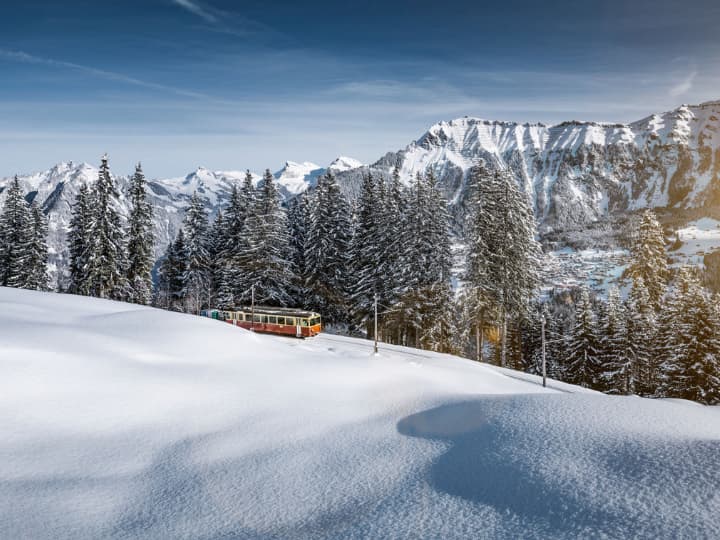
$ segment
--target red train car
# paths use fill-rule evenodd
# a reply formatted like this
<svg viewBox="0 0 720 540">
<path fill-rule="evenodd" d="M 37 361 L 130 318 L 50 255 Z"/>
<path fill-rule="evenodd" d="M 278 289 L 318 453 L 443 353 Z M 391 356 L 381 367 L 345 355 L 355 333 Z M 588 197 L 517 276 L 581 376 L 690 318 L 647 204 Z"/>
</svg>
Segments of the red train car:
<svg viewBox="0 0 720 540">
<path fill-rule="evenodd" d="M 312 337 L 321 332 L 322 323 L 320 314 L 314 312 L 289 308 L 280 308 L 261 306 L 252 307 L 242 307 L 231 310 L 218 310 L 214 309 L 201 311 L 201 315 L 226 322 L 244 328 L 257 332 L 285 335 L 301 338 Z"/>
</svg>

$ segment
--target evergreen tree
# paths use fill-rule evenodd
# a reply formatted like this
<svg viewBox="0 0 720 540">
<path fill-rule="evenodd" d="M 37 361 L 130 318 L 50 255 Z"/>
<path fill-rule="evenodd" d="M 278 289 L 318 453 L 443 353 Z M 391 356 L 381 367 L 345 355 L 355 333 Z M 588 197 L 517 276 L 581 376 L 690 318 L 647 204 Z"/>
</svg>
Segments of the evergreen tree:
<svg viewBox="0 0 720 540">
<path fill-rule="evenodd" d="M 47 269 L 48 257 L 47 235 L 48 229 L 46 220 L 44 215 L 38 204 L 35 201 L 30 208 L 31 241 L 28 247 L 28 253 L 25 272 L 26 280 L 25 287 L 30 289 L 43 291 L 48 290 L 48 282 L 49 278 Z"/>
<path fill-rule="evenodd" d="M 629 361 L 625 355 L 626 351 L 624 346 L 626 333 L 624 312 L 618 287 L 610 287 L 607 302 L 602 312 L 599 331 L 599 370 L 597 384 L 598 389 L 608 393 L 617 394 L 624 394 L 629 392 Z"/>
<path fill-rule="evenodd" d="M 152 280 L 151 273 L 154 262 L 153 251 L 154 241 L 152 229 L 152 208 L 147 199 L 146 180 L 139 162 L 131 180 L 129 194 L 131 207 L 128 222 L 127 268 L 126 275 L 130 291 L 129 301 L 140 304 L 149 304 L 151 300 L 152 286 Z"/>
<path fill-rule="evenodd" d="M 409 227 L 410 221 L 406 193 L 400 178 L 399 162 L 393 169 L 390 182 L 386 194 L 386 200 L 383 204 L 382 228 L 385 234 L 383 240 L 385 287 L 383 294 L 386 303 L 391 306 L 408 290 L 409 284 L 413 279 L 410 266 L 408 263 L 413 243 L 409 241 L 411 234 Z"/>
<path fill-rule="evenodd" d="M 381 243 L 379 225 L 377 220 L 379 201 L 376 182 L 373 174 L 369 173 L 363 177 L 359 199 L 357 203 L 356 224 L 352 247 L 353 269 L 352 273 L 354 281 L 352 289 L 353 318 L 356 324 L 365 327 L 367 336 L 372 338 L 373 332 L 372 318 L 374 309 L 375 296 L 381 294 L 384 289 L 382 270 L 382 255 L 379 249 Z"/>
<path fill-rule="evenodd" d="M 304 258 L 305 272 L 305 289 L 307 293 L 307 303 L 309 307 L 322 313 L 328 323 L 341 323 L 347 320 L 349 282 L 348 261 L 351 239 L 351 228 L 349 216 L 349 205 L 342 194 L 333 174 L 329 172 L 320 178 L 313 196 L 312 213 L 307 233 Z"/>
<path fill-rule="evenodd" d="M 594 386 L 599 372 L 599 357 L 596 321 L 587 289 L 583 289 L 575 308 L 575 323 L 568 344 L 565 380 L 574 384 L 589 388 Z"/>
<path fill-rule="evenodd" d="M 96 297 L 123 300 L 129 296 L 125 274 L 126 262 L 123 235 L 117 200 L 119 195 L 109 170 L 107 156 L 103 156 L 98 178 L 94 186 L 92 198 L 92 218 L 90 242 L 87 260 L 87 278 L 89 294 Z"/>
<path fill-rule="evenodd" d="M 658 394 L 662 396 L 683 398 L 709 404 L 720 403 L 720 340 L 717 336 L 720 329 L 716 308 L 712 303 L 710 295 L 702 287 L 696 274 L 690 268 L 682 268 L 679 273 L 674 288 L 667 294 L 661 317 L 661 337 L 663 341 L 661 382 Z"/>
<path fill-rule="evenodd" d="M 492 174 L 480 167 L 472 169 L 473 194 L 470 205 L 466 230 L 467 243 L 466 280 L 471 288 L 491 306 L 491 312 L 499 313 L 498 325 L 502 328 L 506 328 L 508 318 L 521 319 L 527 312 L 530 301 L 539 281 L 539 247 L 535 239 L 535 222 L 532 210 L 525 194 L 520 191 L 510 171 L 498 171 Z M 506 332 L 502 331 L 502 359 L 506 346 Z"/>
<path fill-rule="evenodd" d="M 290 201 L 288 207 L 289 242 L 290 252 L 290 261 L 293 272 L 298 278 L 296 286 L 296 304 L 308 307 L 308 292 L 304 286 L 307 279 L 307 273 L 305 255 L 307 232 L 308 227 L 315 213 L 314 206 L 316 198 L 306 193 L 302 193 Z M 348 213 L 348 224 L 350 227 L 350 217 Z M 351 229 L 348 234 L 352 233 Z"/>
<path fill-rule="evenodd" d="M 70 274 L 69 293 L 89 295 L 89 285 L 88 274 L 90 250 L 92 246 L 92 235 L 93 213 L 92 196 L 87 184 L 82 184 L 80 188 L 72 208 L 72 214 L 67 239 L 70 256 Z"/>
<path fill-rule="evenodd" d="M 208 233 L 207 247 L 210 264 L 210 274 L 211 278 L 210 289 L 211 304 L 221 308 L 230 308 L 233 304 L 231 295 L 228 300 L 223 300 L 227 292 L 227 284 L 224 278 L 225 262 L 222 258 L 223 251 L 225 247 L 226 237 L 226 221 L 222 209 L 219 209 Z"/>
<path fill-rule="evenodd" d="M 642 278 L 647 289 L 651 303 L 657 311 L 660 307 L 662 298 L 667 286 L 668 273 L 665 249 L 665 242 L 662 228 L 652 210 L 646 210 L 642 216 L 637 234 L 632 250 L 632 259 L 626 274 L 633 279 Z"/>
<path fill-rule="evenodd" d="M 192 196 L 190 205 L 187 211 L 183 222 L 185 247 L 185 269 L 182 277 L 183 285 L 183 296 L 186 302 L 186 310 L 197 313 L 201 310 L 203 306 L 209 303 L 210 297 L 211 271 L 209 255 L 207 247 L 208 243 L 208 217 L 204 204 L 196 192 Z"/>
<path fill-rule="evenodd" d="M 27 279 L 26 272 L 32 239 L 32 224 L 29 210 L 17 175 L 7 189 L 7 194 L 3 209 L 0 215 L 0 285 L 11 287 L 25 287 Z"/>
<path fill-rule="evenodd" d="M 628 392 L 648 396 L 654 395 L 658 385 L 658 364 L 655 349 L 656 317 L 654 309 L 650 302 L 649 294 L 642 278 L 638 277 L 633 281 L 633 285 L 627 300 L 625 331 L 623 348 L 629 364 Z"/>
<path fill-rule="evenodd" d="M 287 306 L 293 302 L 293 290 L 296 279 L 290 263 L 289 229 L 287 223 L 287 217 L 280 204 L 280 195 L 271 172 L 266 170 L 261 188 L 252 212 L 248 216 L 242 239 L 243 252 L 238 265 L 242 270 L 240 290 L 236 298 L 248 304 L 251 297 L 251 287 L 254 288 L 256 302 L 271 305 Z"/>
<path fill-rule="evenodd" d="M 187 263 L 187 256 L 184 232 L 181 227 L 174 241 L 169 244 L 160 265 L 158 276 L 158 286 L 157 303 L 160 307 L 176 311 L 182 311 L 184 303 L 184 283 L 183 279 L 185 274 Z"/>
</svg>

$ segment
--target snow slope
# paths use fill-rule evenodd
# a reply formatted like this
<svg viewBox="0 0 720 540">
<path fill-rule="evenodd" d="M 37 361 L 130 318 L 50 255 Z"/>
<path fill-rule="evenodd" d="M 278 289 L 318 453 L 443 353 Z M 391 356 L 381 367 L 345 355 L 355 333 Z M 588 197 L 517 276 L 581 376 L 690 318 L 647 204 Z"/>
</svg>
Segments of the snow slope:
<svg viewBox="0 0 720 540">
<path fill-rule="evenodd" d="M 613 398 L 592 393 L 571 393 L 573 386 L 544 391 L 532 377 L 448 356 L 392 347 L 372 357 L 368 342 L 326 335 L 304 341 L 253 334 L 213 320 L 94 299 L 0 288 L 0 521 L 0 538 L 435 538 L 718 537 L 720 533 L 720 416 L 717 409 L 633 398 Z"/>
</svg>

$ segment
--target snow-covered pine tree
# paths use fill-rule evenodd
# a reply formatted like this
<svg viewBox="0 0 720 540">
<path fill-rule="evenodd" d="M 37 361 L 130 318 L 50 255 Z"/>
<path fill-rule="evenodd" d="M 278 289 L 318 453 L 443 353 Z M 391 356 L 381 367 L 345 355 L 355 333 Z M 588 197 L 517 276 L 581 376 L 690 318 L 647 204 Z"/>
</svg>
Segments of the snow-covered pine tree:
<svg viewBox="0 0 720 540">
<path fill-rule="evenodd" d="M 130 183 L 129 195 L 131 207 L 128 222 L 127 239 L 127 265 L 126 276 L 130 292 L 129 302 L 147 305 L 152 301 L 152 280 L 151 273 L 154 262 L 154 242 L 152 218 L 153 214 L 152 205 L 147 201 L 146 182 L 140 162 L 138 163 Z"/>
<path fill-rule="evenodd" d="M 406 191 L 401 181 L 399 163 L 396 163 L 391 175 L 390 183 L 386 192 L 386 200 L 383 205 L 384 209 L 383 216 L 384 241 L 385 289 L 383 296 L 387 305 L 391 306 L 407 291 L 409 281 L 408 276 L 409 270 L 407 262 L 409 258 L 409 251 L 414 245 L 408 240 L 412 237 L 408 227 L 409 223 L 408 206 Z"/>
<path fill-rule="evenodd" d="M 608 292 L 608 299 L 601 313 L 599 324 L 599 370 L 597 384 L 598 389 L 610 394 L 625 394 L 630 392 L 630 384 L 629 359 L 625 356 L 626 351 L 624 346 L 626 333 L 624 309 L 620 297 L 620 293 L 618 287 L 611 287 Z"/>
<path fill-rule="evenodd" d="M 595 387 L 599 368 L 600 355 L 598 348 L 598 341 L 596 319 L 587 289 L 582 289 L 580 296 L 575 307 L 575 323 L 568 344 L 565 378 L 568 382 L 588 388 Z"/>
<path fill-rule="evenodd" d="M 81 184 L 72 209 L 72 213 L 67 240 L 70 257 L 70 280 L 68 289 L 70 293 L 89 295 L 89 286 L 88 273 L 90 250 L 92 246 L 92 233 L 93 215 L 92 194 L 87 184 Z"/>
<path fill-rule="evenodd" d="M 11 287 L 25 287 L 27 280 L 26 271 L 32 237 L 33 226 L 31 222 L 30 212 L 17 176 L 16 176 L 7 189 L 7 194 L 0 218 L 0 285 Z"/>
<path fill-rule="evenodd" d="M 476 290 L 499 315 L 498 325 L 503 329 L 511 318 L 521 319 L 527 311 L 530 301 L 539 281 L 539 247 L 535 239 L 535 224 L 534 215 L 526 195 L 518 187 L 510 170 L 506 170 L 490 173 L 482 167 L 474 167 L 471 173 L 473 189 L 466 227 L 467 248 L 466 269 L 466 280 L 471 288 Z M 501 331 L 502 347 L 501 364 L 505 362 L 506 332 Z"/>
<path fill-rule="evenodd" d="M 185 273 L 187 260 L 184 232 L 182 228 L 180 228 L 174 241 L 170 242 L 168 246 L 161 262 L 158 274 L 158 288 L 156 296 L 156 304 L 160 307 L 175 311 L 183 311 L 183 277 Z"/>
<path fill-rule="evenodd" d="M 315 212 L 313 208 L 316 197 L 307 193 L 302 193 L 290 201 L 288 205 L 288 213 L 290 260 L 293 272 L 298 278 L 296 288 L 296 305 L 307 307 L 307 293 L 304 284 L 307 278 L 305 255 L 306 242 L 308 225 Z"/>
<path fill-rule="evenodd" d="M 647 289 L 651 303 L 656 311 L 660 308 L 663 296 L 667 286 L 668 272 L 665 248 L 665 241 L 663 231 L 654 212 L 648 209 L 642 215 L 632 250 L 632 259 L 627 271 L 627 275 L 632 278 L 642 278 Z"/>
<path fill-rule="evenodd" d="M 91 296 L 121 300 L 127 299 L 128 295 L 127 279 L 125 279 L 126 257 L 123 232 L 119 213 L 117 209 L 119 195 L 110 173 L 106 154 L 102 159 L 97 180 L 93 187 L 92 204 L 92 219 L 90 243 L 87 260 L 87 269 L 88 291 Z"/>
<path fill-rule="evenodd" d="M 48 253 L 47 238 L 48 228 L 45 216 L 35 200 L 30 208 L 31 241 L 28 247 L 28 253 L 25 272 L 26 278 L 25 288 L 43 291 L 48 290 L 48 281 L 49 279 L 47 266 L 48 260 Z"/>
<path fill-rule="evenodd" d="M 349 207 L 332 172 L 328 172 L 318 180 L 317 187 L 313 195 L 312 213 L 305 242 L 305 278 L 304 287 L 307 292 L 307 303 L 309 307 L 322 313 L 328 323 L 346 323 L 348 318 L 349 276 L 349 253 L 351 241 L 351 229 Z"/>
<path fill-rule="evenodd" d="M 651 396 L 655 394 L 658 384 L 658 362 L 655 352 L 656 315 L 643 279 L 639 277 L 633 280 L 633 285 L 627 298 L 625 313 L 624 354 L 629 364 L 628 392 L 644 396 Z"/>
<path fill-rule="evenodd" d="M 207 245 L 210 267 L 211 282 L 210 287 L 211 304 L 218 307 L 225 308 L 230 307 L 226 301 L 221 307 L 220 302 L 221 294 L 220 292 L 224 285 L 223 273 L 224 265 L 220 255 L 224 247 L 225 237 L 225 217 L 222 209 L 219 209 L 209 229 Z"/>
<path fill-rule="evenodd" d="M 674 285 L 667 294 L 661 315 L 660 331 L 662 362 L 661 380 L 658 395 L 665 397 L 676 397 L 697 401 L 708 404 L 720 403 L 720 340 L 717 336 L 720 328 L 716 309 L 708 292 L 702 288 L 695 270 L 687 267 L 681 269 Z"/>
<path fill-rule="evenodd" d="M 290 262 L 289 229 L 285 212 L 280 203 L 280 195 L 273 175 L 268 168 L 265 172 L 253 211 L 249 214 L 243 234 L 243 252 L 238 265 L 242 270 L 241 289 L 236 298 L 248 304 L 251 297 L 251 287 L 254 287 L 256 302 L 270 305 L 287 306 L 293 303 L 293 292 L 296 279 Z"/>
<path fill-rule="evenodd" d="M 211 269 L 207 246 L 208 240 L 208 216 L 203 202 L 195 191 L 192 196 L 190 205 L 186 213 L 183 224 L 185 240 L 185 269 L 183 275 L 183 296 L 186 302 L 185 309 L 191 312 L 197 313 L 210 301 Z"/>
<path fill-rule="evenodd" d="M 352 246 L 352 311 L 351 315 L 357 325 L 364 328 L 368 337 L 373 337 L 373 330 L 372 319 L 375 294 L 380 295 L 383 289 L 382 263 L 380 249 L 380 236 L 377 218 L 379 214 L 378 206 L 380 202 L 378 198 L 377 185 L 372 173 L 367 173 L 363 178 L 355 215 L 356 223 Z"/>
<path fill-rule="evenodd" d="M 221 305 L 229 307 L 250 299 L 250 289 L 253 278 L 251 274 L 254 260 L 251 254 L 258 234 L 257 226 L 260 222 L 258 215 L 258 190 L 254 187 L 252 176 L 248 169 L 241 188 L 232 196 L 225 213 L 226 230 L 223 237 L 220 255 L 221 265 L 221 275 L 218 295 Z"/>
<path fill-rule="evenodd" d="M 720 404 L 720 322 L 710 294 L 698 282 L 694 282 L 687 294 L 685 316 L 688 329 L 688 344 L 685 350 L 686 357 L 682 363 L 681 372 L 674 375 L 681 392 L 680 397 L 709 405 L 715 405 Z"/>
<path fill-rule="evenodd" d="M 430 169 L 425 177 L 430 219 L 426 231 L 428 237 L 427 246 L 435 248 L 428 253 L 429 275 L 425 278 L 433 282 L 449 282 L 451 277 L 452 259 L 450 236 L 450 215 L 447 201 L 439 188 L 434 172 Z"/>
</svg>

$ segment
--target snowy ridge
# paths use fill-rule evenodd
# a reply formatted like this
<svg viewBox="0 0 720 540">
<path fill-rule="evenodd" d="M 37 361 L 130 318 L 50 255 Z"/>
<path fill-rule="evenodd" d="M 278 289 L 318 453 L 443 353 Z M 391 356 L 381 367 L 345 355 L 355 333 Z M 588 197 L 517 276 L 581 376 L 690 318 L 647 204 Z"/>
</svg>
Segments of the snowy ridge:
<svg viewBox="0 0 720 540">
<path fill-rule="evenodd" d="M 397 162 L 401 164 L 401 179 L 409 183 L 418 172 L 434 171 L 460 218 L 468 196 L 468 170 L 481 162 L 491 169 L 510 167 L 521 185 L 531 196 L 541 231 L 581 228 L 610 214 L 648 207 L 696 207 L 720 202 L 720 101 L 695 105 L 687 105 L 628 124 L 569 121 L 554 125 L 494 121 L 468 117 L 437 123 L 417 140 L 398 152 L 388 154 L 368 168 L 349 171 L 339 176 L 349 196 L 356 196 L 361 171 L 368 170 L 387 177 Z"/>
<path fill-rule="evenodd" d="M 255 334 L 209 319 L 85 297 L 0 288 L 0 533 L 1 538 L 59 539 L 115 537 L 136 538 L 522 538 L 667 537 L 671 530 L 696 539 L 720 537 L 717 457 L 720 450 L 720 409 L 679 402 L 604 396 L 564 384 L 561 391 L 543 390 L 534 377 L 446 355 L 381 345 L 380 356 L 373 356 L 368 341 L 324 335 L 305 341 Z"/>
</svg>

